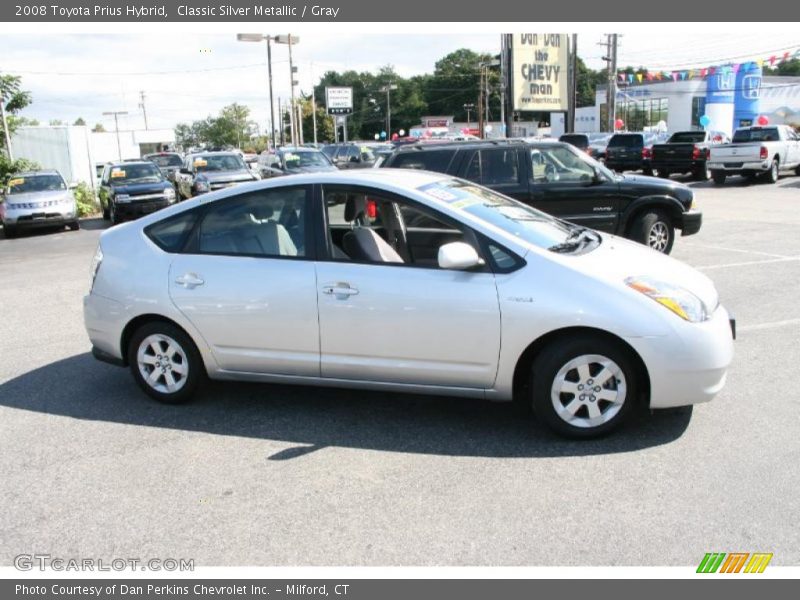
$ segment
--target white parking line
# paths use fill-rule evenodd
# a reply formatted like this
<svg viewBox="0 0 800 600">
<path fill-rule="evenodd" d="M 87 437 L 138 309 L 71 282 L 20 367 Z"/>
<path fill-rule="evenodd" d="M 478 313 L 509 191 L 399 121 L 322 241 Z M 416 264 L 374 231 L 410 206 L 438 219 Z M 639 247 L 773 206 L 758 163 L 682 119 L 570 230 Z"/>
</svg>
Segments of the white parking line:
<svg viewBox="0 0 800 600">
<path fill-rule="evenodd" d="M 683 242 L 683 246 L 694 247 L 699 247 L 724 251 L 767 256 L 775 258 L 791 258 L 784 255 L 751 250 L 747 250 L 736 248 L 731 248 L 718 246 L 692 242 Z"/>
<path fill-rule="evenodd" d="M 699 270 L 707 270 L 732 267 L 749 266 L 753 265 L 777 263 L 787 262 L 800 261 L 800 256 L 794 257 L 785 257 L 766 260 L 759 260 L 734 263 L 725 263 L 710 265 L 700 266 L 694 267 Z"/>
<path fill-rule="evenodd" d="M 737 326 L 737 331 L 750 331 L 768 329 L 777 328 L 794 325 L 800 325 L 800 318 L 793 318 L 795 319 L 790 319 L 779 321 L 764 323 L 751 325 Z"/>
</svg>

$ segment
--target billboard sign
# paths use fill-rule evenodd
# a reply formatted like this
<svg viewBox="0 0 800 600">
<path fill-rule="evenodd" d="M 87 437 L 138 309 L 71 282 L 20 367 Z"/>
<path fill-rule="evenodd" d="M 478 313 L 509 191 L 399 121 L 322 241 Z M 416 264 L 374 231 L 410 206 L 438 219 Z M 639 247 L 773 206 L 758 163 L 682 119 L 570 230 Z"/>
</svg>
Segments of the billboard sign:
<svg viewBox="0 0 800 600">
<path fill-rule="evenodd" d="M 353 96 L 352 87 L 326 87 L 326 106 L 328 115 L 348 115 L 353 113 Z"/>
<path fill-rule="evenodd" d="M 516 33 L 512 35 L 511 54 L 511 61 L 513 100 L 513 111 L 567 111 L 569 102 L 568 91 L 568 59 L 567 34 Z"/>
</svg>

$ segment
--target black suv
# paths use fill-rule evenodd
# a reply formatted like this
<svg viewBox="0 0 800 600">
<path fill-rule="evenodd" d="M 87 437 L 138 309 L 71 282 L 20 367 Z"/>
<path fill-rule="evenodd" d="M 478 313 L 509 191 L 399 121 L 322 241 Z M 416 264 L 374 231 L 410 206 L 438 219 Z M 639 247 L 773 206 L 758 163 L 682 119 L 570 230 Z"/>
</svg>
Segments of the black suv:
<svg viewBox="0 0 800 600">
<path fill-rule="evenodd" d="M 423 169 L 452 175 L 476 182 L 560 218 L 599 230 L 628 237 L 663 253 L 670 253 L 674 240 L 675 230 L 680 229 L 685 236 L 700 231 L 702 214 L 693 209 L 693 191 L 683 184 L 639 175 L 617 175 L 569 144 L 552 141 L 526 142 L 519 140 L 438 143 L 418 144 L 398 148 L 381 167 Z"/>
<path fill-rule="evenodd" d="M 138 160 L 132 160 L 106 164 L 99 186 L 99 196 L 104 218 L 116 224 L 127 218 L 135 218 L 155 211 L 174 203 L 176 199 L 175 190 L 171 182 L 167 181 L 157 165 L 150 161 Z"/>
</svg>

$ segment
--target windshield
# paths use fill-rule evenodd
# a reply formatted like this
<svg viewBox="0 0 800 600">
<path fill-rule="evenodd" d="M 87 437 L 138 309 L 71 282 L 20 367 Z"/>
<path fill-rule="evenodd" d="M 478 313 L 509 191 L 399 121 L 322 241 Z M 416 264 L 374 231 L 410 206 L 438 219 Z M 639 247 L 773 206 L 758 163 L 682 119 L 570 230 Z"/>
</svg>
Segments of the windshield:
<svg viewBox="0 0 800 600">
<path fill-rule="evenodd" d="M 136 183 L 158 182 L 164 179 L 159 169 L 153 164 L 142 164 L 134 163 L 111 167 L 110 175 L 110 181 L 112 185 L 118 185 Z"/>
<path fill-rule="evenodd" d="M 733 143 L 771 141 L 778 141 L 779 137 L 778 128 L 766 128 L 764 129 L 743 129 L 735 131 L 733 138 Z"/>
<path fill-rule="evenodd" d="M 198 172 L 223 171 L 229 171 L 246 170 L 246 167 L 241 157 L 235 154 L 222 154 L 218 155 L 199 155 L 194 157 L 193 162 L 194 169 Z"/>
<path fill-rule="evenodd" d="M 551 248 L 565 243 L 573 231 L 581 228 L 556 219 L 540 211 L 491 190 L 463 180 L 452 179 L 438 181 L 421 186 L 418 190 L 434 199 L 448 203 L 450 207 L 461 210 L 509 234 L 526 242 L 542 248 Z"/>
<path fill-rule="evenodd" d="M 148 159 L 155 163 L 158 167 L 162 168 L 167 167 L 180 167 L 182 163 L 181 156 L 172 154 L 174 155 L 156 155 L 148 157 Z"/>
<path fill-rule="evenodd" d="M 292 152 L 287 152 L 283 154 L 283 160 L 287 170 L 300 169 L 310 167 L 328 167 L 332 165 L 328 158 L 321 152 L 313 151 L 296 151 Z"/>
<path fill-rule="evenodd" d="M 681 132 L 673 134 L 670 139 L 668 143 L 700 143 L 704 141 L 706 135 L 704 131 L 698 131 L 696 132 Z"/>
<path fill-rule="evenodd" d="M 16 194 L 36 192 L 67 190 L 67 186 L 59 175 L 33 175 L 27 176 L 12 177 L 9 182 L 9 194 Z"/>
</svg>

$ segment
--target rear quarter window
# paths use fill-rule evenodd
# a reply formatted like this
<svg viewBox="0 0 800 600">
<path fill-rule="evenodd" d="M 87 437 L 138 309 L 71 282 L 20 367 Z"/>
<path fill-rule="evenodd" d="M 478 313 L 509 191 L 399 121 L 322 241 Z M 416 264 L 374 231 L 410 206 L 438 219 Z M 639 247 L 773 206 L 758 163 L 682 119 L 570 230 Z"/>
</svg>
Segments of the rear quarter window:
<svg viewBox="0 0 800 600">
<path fill-rule="evenodd" d="M 450 165 L 455 154 L 453 150 L 438 150 L 436 151 L 430 151 L 399 153 L 394 155 L 387 167 L 425 170 L 442 173 L 447 173 Z"/>
<path fill-rule="evenodd" d="M 144 231 L 147 236 L 160 248 L 166 252 L 173 253 L 178 253 L 184 246 L 198 218 L 198 209 L 183 212 L 148 226 Z"/>
</svg>

